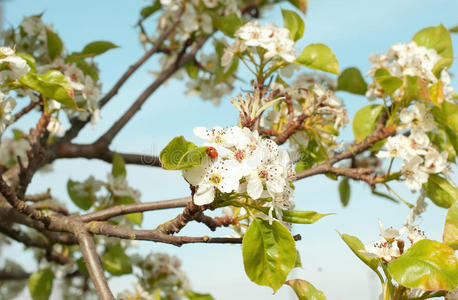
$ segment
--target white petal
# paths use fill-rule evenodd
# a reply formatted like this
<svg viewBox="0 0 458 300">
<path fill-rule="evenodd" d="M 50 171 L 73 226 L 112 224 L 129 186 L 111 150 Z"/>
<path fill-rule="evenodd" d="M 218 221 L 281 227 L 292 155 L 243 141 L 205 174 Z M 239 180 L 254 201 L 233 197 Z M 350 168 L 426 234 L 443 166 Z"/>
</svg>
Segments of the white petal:
<svg viewBox="0 0 458 300">
<path fill-rule="evenodd" d="M 208 184 L 204 184 L 199 186 L 195 194 L 194 195 L 193 200 L 196 205 L 205 205 L 213 202 L 214 200 L 215 190 L 213 185 Z"/>
<path fill-rule="evenodd" d="M 210 136 L 210 131 L 204 127 L 198 126 L 199 127 L 195 127 L 193 131 L 194 135 L 201 139 L 205 140 L 209 140 Z"/>
<path fill-rule="evenodd" d="M 261 181 L 259 177 L 256 175 L 254 176 L 249 176 L 247 179 L 247 190 L 248 194 L 251 198 L 255 200 L 259 198 L 260 197 L 263 190 L 263 186 Z"/>
</svg>

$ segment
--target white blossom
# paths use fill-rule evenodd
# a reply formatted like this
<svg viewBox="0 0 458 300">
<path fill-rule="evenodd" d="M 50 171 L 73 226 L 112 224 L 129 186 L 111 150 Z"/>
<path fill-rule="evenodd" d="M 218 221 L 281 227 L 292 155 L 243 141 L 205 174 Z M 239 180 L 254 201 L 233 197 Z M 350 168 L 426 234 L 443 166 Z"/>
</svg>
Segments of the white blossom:
<svg viewBox="0 0 458 300">
<path fill-rule="evenodd" d="M 4 131 L 6 127 L 14 121 L 13 115 L 11 114 L 16 105 L 16 103 L 15 99 L 11 97 L 5 98 L 4 94 L 0 91 L 0 134 Z"/>
<path fill-rule="evenodd" d="M 29 72 L 30 68 L 25 60 L 15 55 L 13 50 L 7 47 L 0 47 L 0 82 L 9 81 L 14 81 L 23 75 Z"/>
<path fill-rule="evenodd" d="M 380 258 L 381 259 L 385 262 L 387 263 L 395 259 L 401 255 L 400 251 L 397 245 L 397 243 L 382 242 L 380 243 L 376 243 L 372 245 L 365 245 L 365 249 L 363 250 L 359 250 L 361 253 L 370 257 Z"/>
<path fill-rule="evenodd" d="M 416 102 L 413 107 L 413 110 L 408 110 L 410 109 L 405 108 L 401 111 L 400 116 L 401 121 L 409 126 L 410 128 L 427 132 L 433 130 L 435 127 L 433 116 L 426 110 L 426 106 L 422 103 Z"/>
</svg>

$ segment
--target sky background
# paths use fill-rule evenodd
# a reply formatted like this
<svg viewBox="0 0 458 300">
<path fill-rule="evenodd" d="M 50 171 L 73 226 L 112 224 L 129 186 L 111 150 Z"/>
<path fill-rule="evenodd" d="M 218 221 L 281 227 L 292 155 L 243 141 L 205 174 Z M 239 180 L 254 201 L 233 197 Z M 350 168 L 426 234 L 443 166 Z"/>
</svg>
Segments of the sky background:
<svg viewBox="0 0 458 300">
<path fill-rule="evenodd" d="M 364 243 L 373 243 L 379 239 L 378 218 L 387 226 L 401 227 L 409 212 L 408 207 L 371 196 L 369 187 L 352 181 L 351 200 L 347 208 L 341 208 L 336 183 L 323 176 L 316 176 L 296 183 L 296 210 L 313 210 L 323 213 L 336 213 L 311 225 L 294 226 L 292 232 L 302 234 L 302 240 L 296 243 L 304 268 L 293 271 L 291 278 L 301 278 L 309 281 L 324 292 L 329 299 L 377 299 L 380 292 L 379 282 L 371 270 L 358 260 L 340 239 L 336 230 L 358 236 Z M 318 42 L 327 44 L 336 54 L 342 71 L 345 67 L 356 66 L 365 74 L 370 67 L 367 56 L 374 52 L 385 52 L 393 43 L 409 41 L 416 32 L 424 27 L 442 24 L 450 28 L 458 23 L 458 0 L 392 0 L 378 1 L 356 0 L 310 0 L 308 13 L 305 19 L 306 28 L 304 37 L 296 46 L 298 53 L 306 44 Z M 131 1 L 87 0 L 73 1 L 11 0 L 4 3 L 4 28 L 10 25 L 18 26 L 23 17 L 44 12 L 43 21 L 51 24 L 64 41 L 68 51 L 79 51 L 89 42 L 97 40 L 110 40 L 121 47 L 97 58 L 101 72 L 100 76 L 105 93 L 128 67 L 144 53 L 137 38 L 138 34 L 134 26 L 141 8 L 151 2 L 138 0 Z M 183 82 L 172 80 L 156 92 L 117 137 L 111 147 L 115 151 L 145 154 L 157 154 L 174 136 L 183 135 L 188 139 L 198 142 L 191 134 L 194 126 L 232 126 L 236 124 L 237 112 L 229 103 L 230 96 L 224 97 L 220 106 L 216 107 L 195 97 L 187 99 Z M 211 293 L 217 300 L 242 299 L 295 299 L 288 286 L 283 287 L 273 296 L 271 289 L 251 283 L 244 273 L 240 245 L 186 245 L 180 248 L 148 242 L 140 242 L 138 252 L 164 251 L 176 255 L 183 260 L 183 267 L 195 291 Z M 111 167 L 109 164 L 94 160 L 75 159 L 56 161 L 53 173 L 42 174 L 33 179 L 30 192 L 41 192 L 51 185 L 53 195 L 66 203 L 70 202 L 66 192 L 67 179 L 84 180 L 91 174 L 104 180 Z M 165 200 L 188 195 L 188 186 L 179 173 L 146 166 L 128 166 L 128 178 L 130 185 L 142 191 L 142 201 Z M 102 119 L 94 129 L 86 127 L 77 142 L 92 142 L 118 118 L 153 79 L 147 70 L 158 70 L 157 61 L 153 60 L 146 63 L 128 82 L 102 112 Z M 446 211 L 430 204 L 427 211 L 419 221 L 428 238 L 440 240 Z M 178 214 L 179 209 L 144 214 L 144 228 L 152 228 Z M 365 98 L 343 92 L 339 92 L 351 116 L 361 107 L 367 104 Z M 266 19 L 282 26 L 280 8 L 291 9 L 289 3 L 282 3 L 267 13 Z M 210 234 L 203 225 L 191 223 L 181 233 L 196 236 Z M 129 277 L 109 280 L 113 291 L 118 292 L 131 287 Z M 15 256 L 26 263 L 31 261 L 29 252 L 22 252 L 20 258 L 16 254 L 23 249 L 15 245 L 5 253 Z M 392 185 L 407 200 L 413 203 L 416 197 L 402 184 Z M 351 125 L 348 125 L 342 137 L 345 141 L 352 141 Z M 229 230 L 218 230 L 214 235 L 223 236 L 229 234 Z M 457 74 L 458 69 L 455 63 L 450 72 Z M 455 50 L 458 46 L 456 34 L 453 40 Z M 28 271 L 33 271 L 33 264 L 29 264 Z M 458 88 L 456 77 L 452 84 Z M 21 298 L 29 299 L 24 293 Z"/>
</svg>

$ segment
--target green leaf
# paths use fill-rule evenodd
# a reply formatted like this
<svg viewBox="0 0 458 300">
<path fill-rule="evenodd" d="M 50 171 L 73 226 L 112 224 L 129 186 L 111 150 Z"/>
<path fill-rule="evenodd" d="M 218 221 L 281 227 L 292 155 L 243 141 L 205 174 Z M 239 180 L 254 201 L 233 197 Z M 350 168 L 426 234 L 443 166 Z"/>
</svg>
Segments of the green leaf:
<svg viewBox="0 0 458 300">
<path fill-rule="evenodd" d="M 383 105 L 372 104 L 362 107 L 355 115 L 353 121 L 353 130 L 354 136 L 357 142 L 361 141 L 368 136 L 375 130 L 376 124 L 384 109 Z"/>
<path fill-rule="evenodd" d="M 417 45 L 436 50 L 437 53 L 444 58 L 453 59 L 453 50 L 451 38 L 450 33 L 442 24 L 438 26 L 428 27 L 423 29 L 416 33 L 412 39 L 414 41 L 418 44 Z M 451 60 L 448 67 L 452 64 L 453 60 Z"/>
<path fill-rule="evenodd" d="M 300 64 L 313 69 L 316 69 L 336 74 L 339 74 L 339 64 L 337 59 L 335 55 L 329 47 L 323 44 L 309 44 L 296 59 L 296 63 Z"/>
<path fill-rule="evenodd" d="M 192 61 L 186 65 L 185 68 L 187 73 L 190 78 L 195 79 L 198 77 L 199 68 L 194 61 Z"/>
<path fill-rule="evenodd" d="M 65 105 L 70 108 L 74 109 L 78 109 L 74 100 L 74 96 L 73 91 L 70 85 L 66 79 L 63 74 L 56 70 L 52 70 L 44 74 L 36 74 L 30 72 L 24 75 L 19 78 L 19 82 L 24 85 L 42 94 L 45 98 L 53 99 Z"/>
<path fill-rule="evenodd" d="M 138 212 L 139 213 L 133 213 L 125 215 L 125 217 L 133 223 L 140 226 L 142 223 L 142 213 Z M 115 198 L 115 204 L 118 205 L 129 204 L 133 204 L 138 203 L 132 197 L 126 196 L 122 196 L 124 197 L 119 197 Z"/>
<path fill-rule="evenodd" d="M 113 154 L 112 163 L 112 175 L 115 177 L 126 177 L 126 171 L 125 162 L 122 156 L 117 153 L 115 153 Z"/>
<path fill-rule="evenodd" d="M 88 271 L 83 257 L 80 257 L 76 262 L 78 268 L 81 273 L 87 277 L 89 277 L 89 273 Z"/>
<path fill-rule="evenodd" d="M 270 286 L 276 292 L 284 283 L 288 274 L 294 267 L 296 259 L 296 252 L 294 240 L 290 232 L 282 224 L 274 220 L 271 226 L 267 220 L 259 219 L 255 219 L 251 224 L 243 238 L 242 250 L 245 272 L 252 281 L 260 285 Z"/>
<path fill-rule="evenodd" d="M 388 264 L 388 270 L 391 275 L 400 285 L 411 288 L 419 288 L 426 291 L 441 290 L 452 291 L 458 287 L 458 263 L 453 249 L 442 243 L 435 241 L 426 239 L 418 241 L 414 244 L 403 254 L 397 259 Z"/>
<path fill-rule="evenodd" d="M 432 85 L 428 88 L 430 96 L 430 98 L 433 104 L 440 107 L 441 105 L 444 101 L 443 84 L 441 81 L 437 81 L 436 83 Z"/>
<path fill-rule="evenodd" d="M 450 28 L 449 31 L 452 33 L 458 33 L 458 25 L 455 26 Z"/>
<path fill-rule="evenodd" d="M 34 273 L 29 277 L 28 286 L 30 293 L 31 297 L 35 300 L 45 300 L 49 299 L 52 290 L 54 275 L 51 269 L 47 268 L 48 269 L 43 269 L 38 271 Z"/>
<path fill-rule="evenodd" d="M 117 276 L 132 273 L 132 263 L 130 257 L 126 255 L 123 249 L 119 243 L 115 245 L 111 245 L 107 246 L 107 250 L 101 258 L 103 265 L 104 269 L 108 271 L 111 274 Z"/>
<path fill-rule="evenodd" d="M 120 47 L 111 42 L 107 41 L 95 41 L 86 45 L 81 52 L 84 56 L 90 56 L 88 57 L 96 56 L 102 54 L 111 49 L 117 48 Z"/>
<path fill-rule="evenodd" d="M 31 71 L 35 73 L 36 71 L 36 61 L 34 57 L 26 53 L 22 52 L 16 52 L 15 55 L 19 57 L 20 57 L 25 60 L 28 65 L 31 69 Z"/>
<path fill-rule="evenodd" d="M 300 16 L 295 12 L 290 10 L 282 10 L 282 14 L 283 18 L 284 26 L 286 28 L 290 31 L 290 38 L 294 41 L 296 41 L 302 38 L 304 32 L 305 26 L 304 22 Z"/>
<path fill-rule="evenodd" d="M 310 224 L 314 223 L 325 216 L 332 215 L 332 213 L 325 214 L 321 214 L 314 211 L 296 211 L 292 210 L 294 211 L 283 211 L 282 221 L 292 223 L 306 224 Z"/>
<path fill-rule="evenodd" d="M 341 203 L 345 208 L 348 204 L 350 199 L 350 190 L 349 179 L 345 177 L 340 182 L 338 186 L 339 194 Z"/>
<path fill-rule="evenodd" d="M 215 27 L 226 35 L 233 38 L 235 33 L 243 24 L 242 20 L 234 13 L 230 14 L 222 17 L 218 16 L 218 17 L 214 19 L 214 27 Z"/>
<path fill-rule="evenodd" d="M 315 288 L 312 284 L 307 281 L 300 279 L 291 279 L 293 280 L 288 280 L 284 283 L 286 284 L 293 288 L 293 289 L 297 296 L 299 300 L 326 300 L 326 297 L 323 292 Z"/>
<path fill-rule="evenodd" d="M 444 243 L 454 249 L 454 250 L 458 250 L 458 201 L 457 199 L 449 209 L 447 213 L 446 218 L 444 229 L 443 238 Z"/>
<path fill-rule="evenodd" d="M 51 30 L 47 28 L 46 30 L 47 38 L 47 45 L 48 53 L 49 57 L 53 60 L 61 54 L 63 49 L 63 43 L 59 36 Z"/>
<path fill-rule="evenodd" d="M 185 296 L 190 300 L 214 300 L 214 298 L 209 294 L 203 294 L 199 293 L 189 290 L 185 292 Z"/>
<path fill-rule="evenodd" d="M 319 142 L 314 139 L 311 139 L 306 147 L 300 147 L 301 156 L 301 160 L 297 163 L 295 168 L 296 172 L 300 172 L 307 169 L 311 168 L 314 164 L 318 164 L 328 159 L 328 154 L 326 148 Z"/>
<path fill-rule="evenodd" d="M 401 87 L 403 83 L 403 80 L 395 76 L 378 76 L 380 77 L 375 77 L 376 80 L 379 84 L 385 93 L 392 95 L 397 89 Z"/>
<path fill-rule="evenodd" d="M 140 14 L 142 18 L 143 21 L 161 8 L 161 2 L 156 0 L 153 5 L 150 5 L 142 8 L 140 12 Z"/>
<path fill-rule="evenodd" d="M 170 170 L 179 170 L 188 169 L 192 167 L 201 163 L 202 159 L 205 155 L 205 151 L 208 147 L 198 147 L 193 143 L 185 140 L 183 136 L 179 136 L 174 138 L 161 152 L 159 157 L 163 168 Z"/>
<path fill-rule="evenodd" d="M 451 184 L 445 179 L 436 174 L 431 174 L 428 179 L 428 182 L 423 185 L 426 191 L 427 197 L 431 199 L 436 205 L 441 207 L 448 208 L 458 199 L 458 189 Z"/>
<path fill-rule="evenodd" d="M 453 59 L 451 58 L 442 58 L 434 65 L 431 71 L 437 78 L 440 78 L 441 71 L 445 68 L 449 68 L 453 61 Z"/>
<path fill-rule="evenodd" d="M 443 129 L 446 135 L 448 140 L 453 147 L 456 153 L 458 153 L 458 105 L 447 101 L 443 101 L 441 107 L 432 107 L 432 113 L 435 119 Z"/>
<path fill-rule="evenodd" d="M 406 82 L 405 93 L 404 98 L 407 100 L 418 99 L 422 99 L 428 101 L 430 101 L 429 91 L 428 89 L 426 80 L 422 79 L 417 76 L 406 76 L 407 80 Z"/>
<path fill-rule="evenodd" d="M 379 260 L 376 258 L 371 257 L 367 256 L 359 251 L 360 250 L 365 250 L 365 248 L 362 242 L 355 236 L 350 235 L 346 234 L 342 234 L 338 233 L 342 239 L 349 247 L 356 256 L 368 266 L 373 270 L 376 271 L 379 264 Z"/>
<path fill-rule="evenodd" d="M 308 0 L 288 0 L 288 2 L 289 2 L 297 8 L 303 13 L 305 14 L 307 12 L 308 4 Z"/>
<path fill-rule="evenodd" d="M 360 71 L 357 68 L 351 67 L 346 69 L 339 75 L 338 80 L 338 85 L 337 89 L 349 92 L 354 94 L 365 95 L 367 88 L 367 84 L 364 79 Z"/>
<path fill-rule="evenodd" d="M 90 209 L 93 203 L 93 199 L 91 196 L 91 194 L 86 191 L 83 193 L 75 188 L 75 185 L 80 184 L 80 182 L 69 179 L 67 183 L 67 191 L 71 199 L 75 205 L 84 210 L 86 210 Z"/>
</svg>

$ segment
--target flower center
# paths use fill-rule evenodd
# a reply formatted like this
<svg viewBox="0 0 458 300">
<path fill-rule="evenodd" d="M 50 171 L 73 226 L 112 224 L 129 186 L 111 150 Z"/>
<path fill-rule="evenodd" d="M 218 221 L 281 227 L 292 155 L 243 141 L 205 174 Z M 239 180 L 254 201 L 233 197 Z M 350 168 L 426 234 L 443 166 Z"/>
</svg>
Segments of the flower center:
<svg viewBox="0 0 458 300">
<path fill-rule="evenodd" d="M 221 181 L 221 177 L 217 174 L 212 174 L 210 178 L 210 181 L 214 184 L 216 185 L 220 183 Z"/>
</svg>

